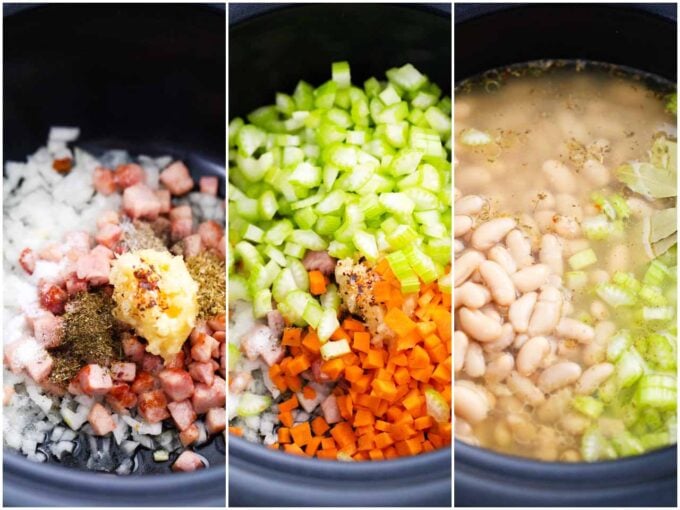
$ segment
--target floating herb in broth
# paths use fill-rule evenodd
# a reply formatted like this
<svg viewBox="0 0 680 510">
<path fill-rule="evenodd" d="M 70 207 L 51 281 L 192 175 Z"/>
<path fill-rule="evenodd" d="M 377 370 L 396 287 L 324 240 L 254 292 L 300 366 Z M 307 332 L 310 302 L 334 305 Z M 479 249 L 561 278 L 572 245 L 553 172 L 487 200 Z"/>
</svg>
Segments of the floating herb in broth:
<svg viewBox="0 0 680 510">
<path fill-rule="evenodd" d="M 544 62 L 494 71 L 459 85 L 455 99 L 455 238 L 454 347 L 456 436 L 463 441 L 506 453 L 551 461 L 595 461 L 639 454 L 676 442 L 676 259 L 676 98 L 667 84 L 617 68 L 586 63 Z"/>
</svg>

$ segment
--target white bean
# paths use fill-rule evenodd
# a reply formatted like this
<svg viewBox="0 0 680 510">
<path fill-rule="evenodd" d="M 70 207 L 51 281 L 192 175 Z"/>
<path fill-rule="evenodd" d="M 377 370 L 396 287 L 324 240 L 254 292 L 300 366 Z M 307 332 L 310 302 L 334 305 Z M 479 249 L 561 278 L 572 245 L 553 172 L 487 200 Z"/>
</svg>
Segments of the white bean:
<svg viewBox="0 0 680 510">
<path fill-rule="evenodd" d="M 556 209 L 559 214 L 572 217 L 579 221 L 583 220 L 583 210 L 578 200 L 573 195 L 565 193 L 556 195 Z"/>
<path fill-rule="evenodd" d="M 454 306 L 456 309 L 462 306 L 475 309 L 483 307 L 486 304 L 491 300 L 491 292 L 484 286 L 469 281 L 454 289 Z"/>
<path fill-rule="evenodd" d="M 562 275 L 563 271 L 563 252 L 562 245 L 558 237 L 552 234 L 546 234 L 542 236 L 539 258 L 541 263 L 547 265 L 553 274 Z"/>
<path fill-rule="evenodd" d="M 504 270 L 507 274 L 511 275 L 517 271 L 517 266 L 515 261 L 510 253 L 504 246 L 499 244 L 491 248 L 487 253 L 488 259 L 493 261 L 500 265 Z"/>
<path fill-rule="evenodd" d="M 528 330 L 530 318 L 538 298 L 538 294 L 534 292 L 529 292 L 517 299 L 509 308 L 508 317 L 515 331 L 519 333 L 524 333 Z"/>
<path fill-rule="evenodd" d="M 512 280 L 499 264 L 493 261 L 486 260 L 479 267 L 480 273 L 495 302 L 502 306 L 509 306 L 515 300 L 516 294 L 515 287 Z"/>
<path fill-rule="evenodd" d="M 548 266 L 541 264 L 535 264 L 518 271 L 512 275 L 512 281 L 517 289 L 518 290 L 523 293 L 531 292 L 536 290 L 545 284 L 549 271 Z"/>
<path fill-rule="evenodd" d="M 533 311 L 529 324 L 528 332 L 530 336 L 537 336 L 550 334 L 553 331 L 559 320 L 562 303 L 562 297 L 560 291 L 553 287 L 545 287 L 541 293 Z"/>
<path fill-rule="evenodd" d="M 588 343 L 592 341 L 594 337 L 594 329 L 590 326 L 573 318 L 563 317 L 558 323 L 555 330 L 558 336 L 565 338 L 573 339 L 581 343 Z"/>
<path fill-rule="evenodd" d="M 471 342 L 468 346 L 465 357 L 465 361 L 463 369 L 468 376 L 474 379 L 475 378 L 482 377 L 486 371 L 486 363 L 482 349 L 479 344 L 475 342 Z"/>
<path fill-rule="evenodd" d="M 516 220 L 509 217 L 497 218 L 485 222 L 478 226 L 474 231 L 471 238 L 471 245 L 476 249 L 482 251 L 486 251 L 503 239 L 516 225 Z"/>
<path fill-rule="evenodd" d="M 545 401 L 544 393 L 528 378 L 521 375 L 514 370 L 509 376 L 507 380 L 507 384 L 511 391 L 520 399 L 533 406 L 537 406 L 541 404 Z"/>
<path fill-rule="evenodd" d="M 610 179 L 610 174 L 607 168 L 603 164 L 596 160 L 592 159 L 588 159 L 582 166 L 581 173 L 588 181 L 596 187 L 603 187 L 607 185 Z"/>
<path fill-rule="evenodd" d="M 511 230 L 506 237 L 506 245 L 518 268 L 523 268 L 533 264 L 534 260 L 531 254 L 531 244 L 528 238 L 519 230 Z"/>
<path fill-rule="evenodd" d="M 565 165 L 559 161 L 555 160 L 548 160 L 543 163 L 542 170 L 549 184 L 556 192 L 567 193 L 574 193 L 576 190 L 576 178 L 570 169 Z"/>
<path fill-rule="evenodd" d="M 555 209 L 555 197 L 550 191 L 545 190 L 538 192 L 532 192 L 532 195 L 535 196 L 535 204 L 536 202 L 535 210 Z"/>
<path fill-rule="evenodd" d="M 499 383 L 506 379 L 514 367 L 515 361 L 512 355 L 508 353 L 501 353 L 487 364 L 486 368 L 485 379 L 488 383 Z"/>
<path fill-rule="evenodd" d="M 575 393 L 583 395 L 587 395 L 591 394 L 598 389 L 600 385 L 608 379 L 612 374 L 614 370 L 614 366 L 609 363 L 601 363 L 591 366 L 585 370 L 575 385 Z"/>
<path fill-rule="evenodd" d="M 557 363 L 545 369 L 539 376 L 537 382 L 538 387 L 545 393 L 550 393 L 564 387 L 577 381 L 581 375 L 582 371 L 580 366 L 577 363 L 566 361 Z"/>
<path fill-rule="evenodd" d="M 564 238 L 569 239 L 575 239 L 581 236 L 581 229 L 580 224 L 576 218 L 572 216 L 567 216 L 558 214 L 553 218 L 552 231 Z"/>
<path fill-rule="evenodd" d="M 517 355 L 516 361 L 518 373 L 527 377 L 533 374 L 539 367 L 543 359 L 550 350 L 550 345 L 547 339 L 541 335 L 530 339 L 522 346 Z"/>
<path fill-rule="evenodd" d="M 534 216 L 541 233 L 545 233 L 553 231 L 554 222 L 557 214 L 554 210 L 549 210 L 541 210 L 536 212 Z"/>
<path fill-rule="evenodd" d="M 456 200 L 454 206 L 455 215 L 471 215 L 473 216 L 479 213 L 485 205 L 485 200 L 477 195 L 466 195 L 461 198 Z"/>
<path fill-rule="evenodd" d="M 455 331 L 453 339 L 453 354 L 454 368 L 456 373 L 461 370 L 464 364 L 465 360 L 465 355 L 469 344 L 469 340 L 467 336 L 464 332 L 460 331 Z"/>
<path fill-rule="evenodd" d="M 500 323 L 487 315 L 482 310 L 473 310 L 463 307 L 458 312 L 461 328 L 469 337 L 481 342 L 490 342 L 496 340 L 501 336 L 502 328 Z"/>
<path fill-rule="evenodd" d="M 454 386 L 454 409 L 455 415 L 464 419 L 471 424 L 475 424 L 485 419 L 489 411 L 489 403 L 485 393 L 481 389 L 477 389 L 461 383 L 457 381 Z"/>
<path fill-rule="evenodd" d="M 454 218 L 454 237 L 456 238 L 461 237 L 468 233 L 472 229 L 473 225 L 473 220 L 470 216 L 462 215 L 456 215 Z"/>
<path fill-rule="evenodd" d="M 464 253 L 454 261 L 454 287 L 457 287 L 467 280 L 485 259 L 484 255 L 477 251 L 472 250 Z"/>
<path fill-rule="evenodd" d="M 499 352 L 504 350 L 514 342 L 515 338 L 515 333 L 511 324 L 506 322 L 507 323 L 502 324 L 501 329 L 502 330 L 501 335 L 497 340 L 491 342 L 487 342 L 482 345 L 483 349 L 487 352 Z"/>
</svg>

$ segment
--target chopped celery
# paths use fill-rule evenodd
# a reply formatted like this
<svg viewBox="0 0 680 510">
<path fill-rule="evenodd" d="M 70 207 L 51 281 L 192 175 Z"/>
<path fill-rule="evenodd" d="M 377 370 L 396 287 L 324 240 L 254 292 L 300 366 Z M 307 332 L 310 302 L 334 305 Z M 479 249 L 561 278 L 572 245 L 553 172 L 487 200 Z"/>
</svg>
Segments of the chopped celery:
<svg viewBox="0 0 680 510">
<path fill-rule="evenodd" d="M 570 257 L 569 256 L 568 262 L 570 266 L 573 270 L 580 270 L 593 264 L 598 261 L 595 252 L 589 248 L 576 253 Z"/>
</svg>

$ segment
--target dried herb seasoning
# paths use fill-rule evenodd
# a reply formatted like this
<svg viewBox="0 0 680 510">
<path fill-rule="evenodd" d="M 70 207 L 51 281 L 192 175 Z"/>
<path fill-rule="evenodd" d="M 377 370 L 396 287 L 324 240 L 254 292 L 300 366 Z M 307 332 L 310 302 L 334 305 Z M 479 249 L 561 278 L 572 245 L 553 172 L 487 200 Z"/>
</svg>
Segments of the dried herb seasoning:
<svg viewBox="0 0 680 510">
<path fill-rule="evenodd" d="M 199 311 L 199 318 L 210 318 L 225 313 L 226 307 L 226 262 L 213 253 L 208 251 L 204 251 L 197 255 L 186 260 L 186 264 L 189 272 L 192 277 L 199 285 L 198 297 Z"/>
</svg>

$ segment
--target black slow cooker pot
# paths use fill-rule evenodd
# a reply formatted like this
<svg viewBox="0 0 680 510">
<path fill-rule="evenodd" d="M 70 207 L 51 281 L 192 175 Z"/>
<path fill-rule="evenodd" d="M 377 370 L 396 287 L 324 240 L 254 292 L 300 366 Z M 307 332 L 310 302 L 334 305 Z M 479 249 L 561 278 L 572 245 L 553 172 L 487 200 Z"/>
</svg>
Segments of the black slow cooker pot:
<svg viewBox="0 0 680 510">
<path fill-rule="evenodd" d="M 676 8 L 674 4 L 591 4 L 585 5 L 459 4 L 455 10 L 455 82 L 497 67 L 540 59 L 583 59 L 623 65 L 655 74 L 672 82 L 676 82 Z M 676 507 L 677 479 L 677 447 L 672 447 L 637 457 L 605 462 L 571 464 L 540 462 L 498 454 L 455 441 L 455 506 L 668 506 Z"/>
<path fill-rule="evenodd" d="M 229 117 L 241 116 L 262 105 L 272 104 L 277 91 L 291 92 L 300 78 L 317 85 L 329 79 L 332 61 L 349 60 L 353 82 L 360 83 L 371 76 L 383 77 L 387 69 L 410 62 L 450 94 L 451 80 L 451 32 L 450 5 L 325 4 L 275 5 L 232 4 L 229 8 Z M 229 506 L 449 506 L 451 502 L 451 451 L 447 449 L 410 458 L 377 462 L 345 463 L 302 458 L 271 450 L 230 436 L 229 445 Z"/>
<path fill-rule="evenodd" d="M 194 176 L 208 174 L 220 176 L 224 194 L 226 124 L 225 119 L 225 6 L 173 5 L 4 5 L 4 160 L 22 160 L 46 142 L 50 125 L 80 126 L 82 135 L 77 144 L 96 153 L 117 147 L 151 155 L 169 154 L 186 161 Z M 224 438 L 219 436 L 199 451 L 210 461 L 211 468 L 189 474 L 170 474 L 169 463 L 155 464 L 148 454 L 140 456 L 138 474 L 119 476 L 82 470 L 83 459 L 72 459 L 69 466 L 57 464 L 37 464 L 8 449 L 4 449 L 4 506 L 224 506 L 226 485 Z"/>
</svg>

